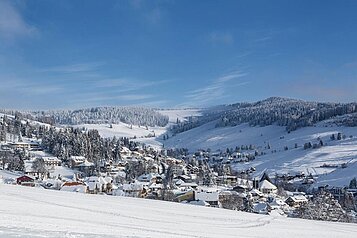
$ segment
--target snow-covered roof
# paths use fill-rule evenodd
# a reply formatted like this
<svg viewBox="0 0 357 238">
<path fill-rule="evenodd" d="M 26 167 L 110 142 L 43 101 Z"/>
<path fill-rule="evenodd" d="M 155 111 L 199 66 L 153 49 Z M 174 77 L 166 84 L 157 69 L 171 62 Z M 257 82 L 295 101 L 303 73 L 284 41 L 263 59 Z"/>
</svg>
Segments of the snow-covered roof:
<svg viewBox="0 0 357 238">
<path fill-rule="evenodd" d="M 138 180 L 141 181 L 147 182 L 152 180 L 154 178 L 160 177 L 161 179 L 161 175 L 160 175 L 156 173 L 150 173 L 148 174 L 143 174 L 138 177 Z"/>
<path fill-rule="evenodd" d="M 149 188 L 152 189 L 162 189 L 163 188 L 163 184 L 159 184 L 153 183 L 149 185 Z"/>
<path fill-rule="evenodd" d="M 81 167 L 93 167 L 94 165 L 95 164 L 86 160 L 84 162 L 76 166 Z"/>
<path fill-rule="evenodd" d="M 77 163 L 83 162 L 87 159 L 83 156 L 72 156 L 69 158 Z"/>
<path fill-rule="evenodd" d="M 219 193 L 217 192 L 210 192 L 204 191 L 206 192 L 195 192 L 194 195 L 195 193 L 195 198 L 196 200 L 211 201 L 218 201 L 219 197 Z"/>
<path fill-rule="evenodd" d="M 49 157 L 45 156 L 47 157 L 42 157 L 42 159 L 46 162 L 60 162 L 61 160 L 56 157 Z"/>
<path fill-rule="evenodd" d="M 143 185 L 139 183 L 132 183 L 128 184 L 123 184 L 123 190 L 126 191 L 139 191 L 143 189 Z"/>
<path fill-rule="evenodd" d="M 263 180 L 259 185 L 259 189 L 265 189 L 272 190 L 276 190 L 277 188 L 275 185 L 266 180 Z"/>
<path fill-rule="evenodd" d="M 294 201 L 295 202 L 306 202 L 309 200 L 303 195 L 297 195 L 295 196 L 291 196 L 287 199 L 290 199 Z"/>
<path fill-rule="evenodd" d="M 123 153 L 130 153 L 131 152 L 128 148 L 123 146 L 122 148 L 121 146 L 120 152 Z"/>
<path fill-rule="evenodd" d="M 197 183 L 184 183 L 179 185 L 181 186 L 179 187 L 197 187 L 198 186 Z"/>
</svg>

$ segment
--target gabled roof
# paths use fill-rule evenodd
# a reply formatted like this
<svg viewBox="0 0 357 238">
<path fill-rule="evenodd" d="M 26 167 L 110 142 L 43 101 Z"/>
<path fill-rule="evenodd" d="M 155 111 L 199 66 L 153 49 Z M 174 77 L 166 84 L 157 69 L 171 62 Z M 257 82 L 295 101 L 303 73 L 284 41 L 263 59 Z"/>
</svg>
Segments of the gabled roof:
<svg viewBox="0 0 357 238">
<path fill-rule="evenodd" d="M 272 183 L 272 181 L 266 172 L 265 171 L 260 180 L 260 182 L 264 182 L 262 181 L 266 180 L 271 183 Z"/>
<path fill-rule="evenodd" d="M 264 180 L 260 183 L 259 188 L 260 189 L 265 189 L 274 190 L 278 188 L 273 184 L 270 182 L 266 180 Z"/>
<path fill-rule="evenodd" d="M 19 177 L 18 176 L 17 180 L 20 180 L 25 178 L 33 180 L 36 180 L 31 176 L 27 175 L 23 175 Z"/>
<path fill-rule="evenodd" d="M 62 187 L 65 186 L 73 186 L 84 185 L 84 186 L 86 185 L 82 182 L 75 181 L 71 182 L 67 182 L 63 183 Z"/>
</svg>

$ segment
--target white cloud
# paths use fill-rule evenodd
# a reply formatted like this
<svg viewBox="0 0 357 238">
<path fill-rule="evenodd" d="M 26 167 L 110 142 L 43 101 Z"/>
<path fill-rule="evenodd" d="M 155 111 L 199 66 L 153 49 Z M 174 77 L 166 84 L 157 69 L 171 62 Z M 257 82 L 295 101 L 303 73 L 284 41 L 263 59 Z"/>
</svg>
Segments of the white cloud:
<svg viewBox="0 0 357 238">
<path fill-rule="evenodd" d="M 103 63 L 97 62 L 94 62 L 90 63 L 81 63 L 77 64 L 65 65 L 50 67 L 39 70 L 41 72 L 46 72 L 65 73 L 75 73 L 86 72 L 95 70 L 99 67 L 103 65 Z"/>
<path fill-rule="evenodd" d="M 264 36 L 266 37 L 262 37 L 254 40 L 254 42 L 264 42 L 272 40 L 274 38 L 271 36 Z"/>
<path fill-rule="evenodd" d="M 41 95 L 49 95 L 56 92 L 56 93 L 60 92 L 63 88 L 61 86 L 41 83 L 35 83 L 23 80 L 22 80 L 10 78 L 1 82 L 2 86 L 1 85 L 0 91 L 6 92 L 7 91 L 11 91 L 32 96 Z"/>
<path fill-rule="evenodd" d="M 169 80 L 149 81 L 140 81 L 131 79 L 123 78 L 119 78 L 117 79 L 100 79 L 94 82 L 93 81 L 93 86 L 97 88 L 105 88 L 115 90 L 115 92 L 122 92 L 137 91 L 146 88 L 148 88 L 170 82 Z"/>
<path fill-rule="evenodd" d="M 11 39 L 22 36 L 30 36 L 36 33 L 37 33 L 37 29 L 33 26 L 32 26 L 25 22 L 19 11 L 15 7 L 11 2 L 6 0 L 2 0 L 1 2 L 0 0 L 0 37 L 7 39 Z"/>
<path fill-rule="evenodd" d="M 226 93 L 228 88 L 240 86 L 244 85 L 248 83 L 247 81 L 243 82 L 233 83 L 229 81 L 243 77 L 247 75 L 247 73 L 243 73 L 239 71 L 237 71 L 226 75 L 224 75 L 220 77 L 213 81 L 210 85 L 197 89 L 191 91 L 187 93 L 185 97 L 189 100 L 191 104 L 196 105 L 201 105 L 201 106 L 209 102 L 218 100 L 223 98 L 227 96 Z"/>
<path fill-rule="evenodd" d="M 217 81 L 218 82 L 223 83 L 231 80 L 234 79 L 246 76 L 247 74 L 248 73 L 235 72 L 227 75 L 225 75 L 223 76 L 218 78 Z"/>
<path fill-rule="evenodd" d="M 129 94 L 115 95 L 107 96 L 102 93 L 96 94 L 98 93 L 95 93 L 90 96 L 79 95 L 80 98 L 79 99 L 75 99 L 74 102 L 78 103 L 79 102 L 94 102 L 98 103 L 107 101 L 111 101 L 111 102 L 120 100 L 121 101 L 137 101 L 149 99 L 153 98 L 156 96 L 149 94 Z"/>
</svg>

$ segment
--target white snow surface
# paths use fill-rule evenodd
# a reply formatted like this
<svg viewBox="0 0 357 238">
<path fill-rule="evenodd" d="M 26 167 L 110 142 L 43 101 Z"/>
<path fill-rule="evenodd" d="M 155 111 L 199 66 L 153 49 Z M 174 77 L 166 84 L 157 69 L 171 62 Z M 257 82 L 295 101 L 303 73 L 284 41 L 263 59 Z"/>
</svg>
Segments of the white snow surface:
<svg viewBox="0 0 357 238">
<path fill-rule="evenodd" d="M 283 217 L 252 214 L 223 209 L 211 208 L 168 202 L 121 197 L 93 195 L 40 189 L 11 185 L 0 185 L 0 237 L 131 237 L 200 237 L 204 238 L 229 237 L 257 237 L 268 238 L 285 237 L 294 238 L 307 237 L 342 238 L 357 237 L 357 224 L 337 223 L 287 218 Z"/>
<path fill-rule="evenodd" d="M 164 130 L 164 128 L 158 127 L 148 127 L 148 131 L 145 126 L 131 125 L 124 123 L 119 123 L 119 124 L 83 124 L 77 125 L 75 126 L 80 128 L 84 127 L 90 130 L 95 128 L 99 132 L 101 136 L 106 137 L 112 137 L 114 136 L 118 138 L 121 137 L 126 137 L 131 138 L 135 136 L 136 137 L 144 137 L 154 133 L 156 128 L 157 132 L 160 130 Z M 113 127 L 111 129 L 110 125 Z"/>
</svg>

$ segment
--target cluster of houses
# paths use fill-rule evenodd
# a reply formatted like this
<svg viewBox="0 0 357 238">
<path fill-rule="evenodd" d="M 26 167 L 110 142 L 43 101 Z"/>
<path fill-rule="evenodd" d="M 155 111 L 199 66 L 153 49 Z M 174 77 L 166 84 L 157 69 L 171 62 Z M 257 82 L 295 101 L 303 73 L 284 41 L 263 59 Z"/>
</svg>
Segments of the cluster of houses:
<svg viewBox="0 0 357 238">
<path fill-rule="evenodd" d="M 261 214 L 267 214 L 273 211 L 283 214 L 288 214 L 309 201 L 309 196 L 303 192 L 282 192 L 266 173 L 259 177 L 255 178 L 230 173 L 229 169 L 225 170 L 226 162 L 223 167 L 223 172 L 220 174 L 210 169 L 217 161 L 244 160 L 248 157 L 237 154 L 233 158 L 213 159 L 209 161 L 202 160 L 202 156 L 193 156 L 188 159 L 174 158 L 156 152 L 151 149 L 138 147 L 133 150 L 123 146 L 120 151 L 120 161 L 101 161 L 94 163 L 84 156 L 72 156 L 65 162 L 55 157 L 41 156 L 47 170 L 43 171 L 35 170 L 33 164 L 35 160 L 25 161 L 24 173 L 13 182 L 25 186 L 40 186 L 47 189 L 54 189 L 63 191 L 96 194 L 104 194 L 116 196 L 122 196 L 166 200 L 196 205 L 227 208 L 248 211 Z M 71 175 L 61 173 L 64 168 L 68 171 L 72 171 Z M 17 146 L 31 150 L 29 146 L 22 145 Z M 33 145 L 34 151 L 39 150 Z M 190 163 L 196 159 L 196 163 Z"/>
</svg>

